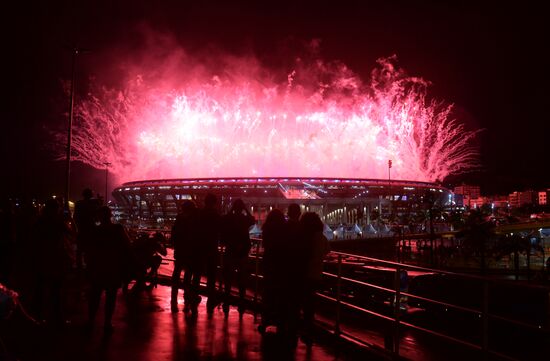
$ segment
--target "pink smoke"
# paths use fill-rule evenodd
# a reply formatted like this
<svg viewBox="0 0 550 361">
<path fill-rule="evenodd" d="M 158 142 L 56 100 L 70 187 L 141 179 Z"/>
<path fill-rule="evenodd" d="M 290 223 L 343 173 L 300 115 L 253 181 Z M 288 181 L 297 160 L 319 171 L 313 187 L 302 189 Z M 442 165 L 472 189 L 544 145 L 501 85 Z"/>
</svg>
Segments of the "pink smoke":
<svg viewBox="0 0 550 361">
<path fill-rule="evenodd" d="M 393 160 L 392 178 L 429 181 L 442 180 L 449 174 L 464 172 L 477 167 L 477 151 L 472 142 L 478 132 L 465 129 L 464 125 L 452 117 L 452 105 L 427 99 L 428 83 L 419 78 L 411 77 L 397 67 L 395 57 L 380 60 L 366 83 L 342 63 L 317 60 L 297 60 L 292 69 L 284 73 L 268 71 L 252 58 L 222 57 L 201 64 L 176 45 L 167 51 L 164 43 L 153 47 L 153 54 L 138 61 L 122 64 L 124 85 L 107 87 L 96 81 L 92 83 L 88 96 L 77 103 L 74 127 L 73 157 L 101 170 L 108 161 L 119 182 L 142 179 L 200 177 L 268 176 L 387 178 L 387 160 Z"/>
</svg>

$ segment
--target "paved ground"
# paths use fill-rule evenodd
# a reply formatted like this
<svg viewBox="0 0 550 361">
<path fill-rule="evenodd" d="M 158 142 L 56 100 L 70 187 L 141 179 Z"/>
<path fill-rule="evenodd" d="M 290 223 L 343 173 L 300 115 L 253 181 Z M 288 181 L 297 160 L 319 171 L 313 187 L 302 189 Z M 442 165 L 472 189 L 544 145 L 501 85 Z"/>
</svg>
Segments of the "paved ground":
<svg viewBox="0 0 550 361">
<path fill-rule="evenodd" d="M 187 316 L 183 313 L 171 313 L 169 303 L 170 289 L 164 286 L 160 286 L 152 291 L 128 296 L 119 295 L 116 313 L 113 322 L 116 330 L 108 337 L 104 336 L 100 321 L 91 333 L 84 328 L 85 304 L 80 293 L 74 291 L 68 310 L 72 315 L 72 323 L 60 331 L 32 325 L 16 315 L 10 321 L 1 321 L 0 334 L 7 350 L 0 353 L 0 360 L 53 360 L 57 361 L 74 360 L 187 360 L 292 360 L 348 360 L 358 358 L 349 355 L 339 356 L 332 348 L 314 344 L 311 348 L 300 342 L 294 352 L 285 348 L 273 337 L 262 337 L 256 330 L 257 325 L 253 314 L 245 313 L 241 319 L 236 309 L 232 308 L 227 319 L 221 309 L 217 309 L 210 318 L 206 313 L 204 298 L 201 304 L 197 318 Z M 102 314 L 98 314 L 98 321 L 102 320 Z"/>
</svg>

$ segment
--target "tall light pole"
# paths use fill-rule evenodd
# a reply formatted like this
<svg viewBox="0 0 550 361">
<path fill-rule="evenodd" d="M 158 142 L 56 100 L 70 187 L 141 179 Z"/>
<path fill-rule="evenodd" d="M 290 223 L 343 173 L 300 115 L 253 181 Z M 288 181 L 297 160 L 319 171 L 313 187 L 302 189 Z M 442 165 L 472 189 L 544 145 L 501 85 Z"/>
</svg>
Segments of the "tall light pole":
<svg viewBox="0 0 550 361">
<path fill-rule="evenodd" d="M 75 86 L 76 64 L 77 57 L 79 50 L 76 46 L 72 50 L 72 61 L 71 78 L 70 89 L 69 110 L 69 114 L 67 132 L 66 162 L 66 178 L 64 198 L 65 198 L 65 206 L 68 211 L 69 208 L 70 179 L 71 167 L 70 169 L 71 161 L 71 154 L 72 132 L 72 128 L 74 109 L 74 94 Z"/>
<path fill-rule="evenodd" d="M 69 209 L 70 180 L 71 170 L 71 155 L 72 133 L 72 127 L 74 115 L 74 99 L 76 76 L 76 71 L 77 59 L 78 55 L 88 50 L 76 47 L 71 48 L 72 56 L 71 79 L 70 88 L 69 111 L 69 116 L 67 130 L 66 164 L 66 179 L 64 196 L 65 200 L 65 205 L 67 212 Z"/>
<path fill-rule="evenodd" d="M 388 181 L 390 198 L 389 209 L 390 214 L 391 216 L 392 208 L 392 199 L 393 199 L 391 183 L 391 177 L 392 159 L 388 160 Z"/>
<path fill-rule="evenodd" d="M 106 162 L 102 164 L 106 165 L 105 166 L 105 205 L 109 204 L 108 203 L 108 168 L 111 164 L 110 162 Z"/>
</svg>

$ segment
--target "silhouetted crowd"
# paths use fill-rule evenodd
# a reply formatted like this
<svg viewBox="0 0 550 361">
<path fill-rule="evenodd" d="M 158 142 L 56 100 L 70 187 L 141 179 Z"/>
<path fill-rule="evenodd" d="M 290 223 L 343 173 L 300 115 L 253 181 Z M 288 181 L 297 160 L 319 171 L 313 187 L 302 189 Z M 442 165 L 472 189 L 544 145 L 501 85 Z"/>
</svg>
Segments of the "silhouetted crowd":
<svg viewBox="0 0 550 361">
<path fill-rule="evenodd" d="M 167 255 L 157 236 L 138 237 L 132 244 L 122 225 L 113 223 L 110 208 L 102 204 L 100 198 L 93 198 L 92 190 L 86 189 L 83 193 L 83 199 L 75 203 L 74 218 L 70 217 L 62 202 L 53 198 L 46 200 L 43 205 L 36 201 L 15 203 L 3 200 L 0 216 L 1 227 L 0 252 L 0 283 L 17 291 L 18 299 L 25 308 L 25 314 L 35 322 L 58 328 L 64 327 L 66 322 L 63 310 L 64 289 L 68 278 L 75 275 L 84 275 L 87 282 L 88 320 L 87 327 L 92 329 L 99 306 L 101 295 L 105 291 L 104 329 L 107 334 L 112 331 L 111 319 L 115 309 L 117 290 L 134 279 L 136 289 L 143 286 L 147 272 L 155 273 L 160 264 L 160 254 Z"/>
<path fill-rule="evenodd" d="M 69 242 L 73 234 L 62 216 L 60 204 L 54 199 L 47 200 L 40 209 L 37 202 L 23 200 L 18 203 L 14 203 L 4 198 L 0 211 L 0 284 L 17 291 L 18 299 L 26 304 L 31 315 L 38 320 L 48 319 L 51 324 L 60 325 L 62 321 L 62 292 L 64 278 L 71 265 L 72 261 Z"/>
<path fill-rule="evenodd" d="M 122 225 L 113 223 L 110 209 L 93 196 L 91 190 L 85 189 L 81 200 L 76 203 L 73 220 L 68 216 L 61 203 L 54 199 L 48 199 L 39 212 L 37 206 L 21 208 L 17 215 L 10 204 L 1 204 L 0 283 L 24 294 L 33 319 L 62 327 L 64 322 L 62 295 L 64 281 L 69 273 L 85 276 L 87 282 L 88 320 L 87 327 L 93 329 L 102 293 L 105 293 L 104 318 L 104 333 L 112 332 L 112 317 L 115 310 L 118 288 L 127 293 L 130 282 L 135 281 L 132 292 L 156 287 L 158 269 L 168 253 L 164 245 L 168 242 L 160 232 L 138 234 L 132 242 Z M 185 200 L 181 205 L 172 229 L 170 242 L 174 250 L 174 266 L 171 281 L 171 312 L 179 312 L 178 293 L 183 290 L 183 312 L 196 316 L 202 295 L 207 296 L 206 309 L 209 315 L 220 305 L 226 316 L 234 305 L 242 316 L 247 306 L 246 293 L 255 280 L 249 277 L 251 269 L 249 255 L 252 245 L 249 230 L 257 223 L 242 200 L 236 198 L 227 214 L 220 215 L 217 197 L 209 193 L 204 199 L 204 206 L 200 209 L 192 200 Z M 258 265 L 262 270 L 262 322 L 258 330 L 263 333 L 275 332 L 294 343 L 300 333 L 306 342 L 310 340 L 314 309 L 314 297 L 320 281 L 324 257 L 328 252 L 328 242 L 323 233 L 323 224 L 317 214 L 310 212 L 302 214 L 297 204 L 291 204 L 286 215 L 281 210 L 273 209 L 267 216 L 262 228 L 262 246 L 257 245 L 256 251 L 263 247 L 263 255 Z M 25 275 L 12 276 L 17 267 L 25 270 Z M 202 290 L 201 281 L 204 277 L 207 286 Z"/>
<path fill-rule="evenodd" d="M 225 315 L 230 311 L 232 285 L 236 283 L 237 289 L 236 302 L 239 313 L 243 313 L 245 309 L 247 284 L 249 271 L 249 254 L 251 247 L 249 231 L 256 221 L 240 198 L 234 201 L 229 212 L 222 217 L 216 210 L 216 197 L 210 194 L 205 199 L 204 209 L 198 209 L 192 200 L 184 202 L 172 230 L 172 240 L 174 247 L 175 266 L 172 278 L 172 289 L 171 304 L 173 312 L 178 312 L 178 289 L 184 288 L 184 311 L 197 312 L 197 307 L 200 302 L 199 287 L 201 276 L 205 275 L 207 279 L 206 293 L 208 297 L 207 312 L 211 313 L 220 302 Z M 323 233 L 323 224 L 317 214 L 310 212 L 301 215 L 300 207 L 295 203 L 289 206 L 287 218 L 279 209 L 274 209 L 268 214 L 262 229 L 263 247 L 263 261 L 262 323 L 259 328 L 260 332 L 267 332 L 272 325 L 278 333 L 292 341 L 297 335 L 300 322 L 300 316 L 303 312 L 302 335 L 305 341 L 309 341 L 313 322 L 314 297 L 321 277 L 324 256 L 328 253 L 328 242 Z M 216 292 L 216 270 L 219 265 L 222 270 L 223 293 Z M 180 286 L 180 273 L 184 270 L 183 284 Z M 220 245 L 224 250 L 222 258 L 218 252 Z"/>
</svg>

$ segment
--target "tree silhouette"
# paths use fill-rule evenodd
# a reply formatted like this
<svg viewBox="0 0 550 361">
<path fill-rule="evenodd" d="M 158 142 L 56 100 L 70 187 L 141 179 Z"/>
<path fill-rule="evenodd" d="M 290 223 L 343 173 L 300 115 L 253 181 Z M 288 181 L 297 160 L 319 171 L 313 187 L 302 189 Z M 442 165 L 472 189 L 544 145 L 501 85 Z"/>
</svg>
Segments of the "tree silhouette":
<svg viewBox="0 0 550 361">
<path fill-rule="evenodd" d="M 530 251 L 530 244 L 529 238 L 522 235 L 518 233 L 514 233 L 516 234 L 505 235 L 499 238 L 496 244 L 495 251 L 497 259 L 501 259 L 503 256 L 507 256 L 513 253 L 514 259 L 514 267 L 516 281 L 519 277 L 519 255 L 522 253 L 526 253 Z"/>
<path fill-rule="evenodd" d="M 483 275 L 486 271 L 486 259 L 489 247 L 493 245 L 496 237 L 495 230 L 495 226 L 494 222 L 487 220 L 483 213 L 479 210 L 471 210 L 466 220 L 463 228 L 457 235 L 458 237 L 463 238 L 462 248 L 465 255 L 480 255 L 480 268 Z"/>
</svg>

